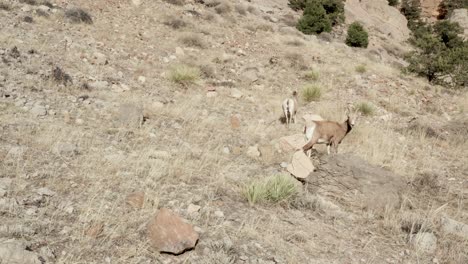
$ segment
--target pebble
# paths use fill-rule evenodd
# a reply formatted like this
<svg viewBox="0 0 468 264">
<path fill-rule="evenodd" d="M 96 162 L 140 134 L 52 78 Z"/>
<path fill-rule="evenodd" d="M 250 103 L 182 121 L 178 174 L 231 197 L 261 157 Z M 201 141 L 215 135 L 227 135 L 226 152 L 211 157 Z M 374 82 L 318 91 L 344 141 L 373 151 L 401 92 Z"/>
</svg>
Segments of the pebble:
<svg viewBox="0 0 468 264">
<path fill-rule="evenodd" d="M 219 218 L 224 218 L 224 213 L 221 211 L 218 210 L 214 212 L 214 215 Z"/>
</svg>

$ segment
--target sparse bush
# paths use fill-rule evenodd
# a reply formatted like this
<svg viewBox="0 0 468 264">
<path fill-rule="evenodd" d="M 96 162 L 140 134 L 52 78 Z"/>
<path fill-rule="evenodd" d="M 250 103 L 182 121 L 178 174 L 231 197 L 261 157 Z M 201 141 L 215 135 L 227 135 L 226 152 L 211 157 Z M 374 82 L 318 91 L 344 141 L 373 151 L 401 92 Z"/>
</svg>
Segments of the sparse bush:
<svg viewBox="0 0 468 264">
<path fill-rule="evenodd" d="M 35 0 L 21 0 L 18 2 L 23 3 L 30 5 L 37 5 L 37 1 Z"/>
<path fill-rule="evenodd" d="M 317 101 L 319 100 L 322 94 L 321 88 L 319 86 L 313 85 L 306 85 L 302 90 L 302 96 L 303 98 L 306 102 Z"/>
<path fill-rule="evenodd" d="M 343 0 L 289 0 L 289 5 L 292 9 L 296 11 L 301 10 L 305 10 L 309 4 L 322 6 L 324 9 L 327 17 L 333 26 L 343 22 L 344 20 L 344 5 Z"/>
<path fill-rule="evenodd" d="M 174 82 L 185 86 L 193 83 L 200 78 L 200 70 L 197 68 L 185 65 L 178 65 L 180 66 L 173 67 L 170 74 L 170 79 Z"/>
<path fill-rule="evenodd" d="M 93 22 L 92 17 L 84 10 L 80 8 L 74 8 L 67 10 L 65 13 L 65 17 L 74 23 L 81 23 L 92 24 Z"/>
<path fill-rule="evenodd" d="M 230 7 L 232 6 L 227 3 L 224 2 L 218 5 L 214 8 L 216 12 L 217 13 L 221 15 L 221 14 L 225 14 L 231 12 L 232 8 Z"/>
<path fill-rule="evenodd" d="M 208 64 L 206 65 L 202 65 L 199 67 L 202 75 L 206 78 L 212 78 L 216 77 L 216 70 L 214 66 Z"/>
<path fill-rule="evenodd" d="M 185 5 L 185 0 L 163 0 L 166 2 L 170 4 L 175 5 L 181 6 Z"/>
<path fill-rule="evenodd" d="M 174 29 L 179 29 L 187 26 L 187 23 L 183 20 L 179 18 L 170 17 L 166 19 L 167 20 L 163 22 L 163 24 L 170 27 Z"/>
<path fill-rule="evenodd" d="M 388 4 L 391 6 L 395 6 L 394 7 L 398 5 L 399 4 L 399 0 L 388 0 Z"/>
<path fill-rule="evenodd" d="M 264 23 L 257 25 L 257 26 L 256 30 L 260 30 L 268 32 L 273 32 L 274 30 L 272 26 L 269 24 Z"/>
<path fill-rule="evenodd" d="M 366 116 L 370 116 L 374 114 L 375 111 L 373 106 L 371 104 L 364 102 L 362 102 L 355 105 L 356 110 L 360 112 L 361 113 Z"/>
<path fill-rule="evenodd" d="M 298 22 L 296 26 L 298 30 L 299 30 L 305 34 L 319 34 L 322 32 L 330 32 L 332 28 L 332 24 L 322 4 L 317 1 L 311 1 L 307 3 L 306 7 L 304 10 L 302 18 Z"/>
<path fill-rule="evenodd" d="M 247 14 L 247 10 L 245 6 L 240 4 L 236 4 L 238 5 L 235 5 L 235 10 L 241 15 L 245 15 Z"/>
<path fill-rule="evenodd" d="M 400 11 L 406 18 L 408 22 L 408 26 L 411 30 L 415 30 L 421 23 L 420 22 L 421 7 L 420 6 L 420 0 L 402 0 Z"/>
<path fill-rule="evenodd" d="M 296 11 L 300 10 L 304 10 L 305 9 L 307 0 L 289 0 L 288 6 L 292 9 Z"/>
<path fill-rule="evenodd" d="M 287 45 L 299 47 L 299 46 L 303 46 L 304 44 L 304 42 L 298 39 L 294 39 L 292 40 L 288 40 L 286 43 Z"/>
<path fill-rule="evenodd" d="M 356 72 L 361 73 L 361 74 L 366 72 L 367 70 L 367 69 L 366 65 L 362 64 L 357 66 L 356 65 L 355 70 Z"/>
<path fill-rule="evenodd" d="M 38 16 L 45 17 L 49 17 L 49 13 L 45 11 L 39 9 L 35 11 Z"/>
<path fill-rule="evenodd" d="M 302 70 L 304 70 L 308 68 L 307 64 L 302 54 L 296 53 L 287 53 L 285 56 L 286 60 L 289 61 L 291 67 Z"/>
<path fill-rule="evenodd" d="M 206 45 L 200 36 L 193 34 L 189 34 L 191 35 L 187 35 L 180 38 L 180 42 L 181 42 L 185 45 L 190 47 L 205 48 Z"/>
<path fill-rule="evenodd" d="M 304 79 L 311 81 L 317 81 L 319 78 L 319 73 L 315 71 L 312 70 L 308 72 L 304 75 Z"/>
<path fill-rule="evenodd" d="M 32 17 L 28 16 L 25 16 L 23 19 L 24 22 L 29 23 L 33 23 L 34 22 Z"/>
<path fill-rule="evenodd" d="M 438 12 L 439 10 L 439 15 L 438 19 L 444 19 L 448 17 L 452 12 L 455 9 L 459 9 L 463 8 L 468 9 L 468 1 L 466 0 L 444 0 L 440 3 L 439 7 Z"/>
<path fill-rule="evenodd" d="M 291 176 L 279 174 L 279 175 L 272 176 L 262 180 L 258 180 L 253 182 L 247 186 L 244 191 L 244 195 L 249 203 L 252 204 L 264 202 L 278 203 L 279 202 L 291 200 L 296 196 L 298 192 L 295 181 Z"/>
<path fill-rule="evenodd" d="M 57 66 L 57 67 L 53 69 L 52 74 L 52 78 L 55 82 L 64 84 L 65 85 L 70 84 L 72 83 L 72 79 L 70 75 L 64 72 L 61 68 Z"/>
<path fill-rule="evenodd" d="M 7 11 L 11 10 L 11 5 L 8 3 L 4 2 L 0 2 L 0 10 L 4 10 Z"/>
<path fill-rule="evenodd" d="M 285 14 L 280 20 L 286 25 L 291 27 L 295 27 L 297 22 L 295 18 L 292 14 Z"/>
<path fill-rule="evenodd" d="M 345 43 L 349 46 L 354 47 L 358 47 L 367 48 L 368 44 L 368 34 L 367 32 L 360 23 L 356 22 L 354 22 L 348 27 L 347 36 Z"/>
</svg>

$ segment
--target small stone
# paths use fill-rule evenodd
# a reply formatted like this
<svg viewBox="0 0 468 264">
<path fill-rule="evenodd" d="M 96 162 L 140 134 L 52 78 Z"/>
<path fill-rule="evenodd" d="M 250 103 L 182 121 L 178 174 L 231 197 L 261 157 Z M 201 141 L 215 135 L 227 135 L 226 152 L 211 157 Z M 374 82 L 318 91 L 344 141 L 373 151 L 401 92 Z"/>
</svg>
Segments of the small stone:
<svg viewBox="0 0 468 264">
<path fill-rule="evenodd" d="M 256 144 L 256 145 L 248 147 L 248 149 L 246 153 L 248 156 L 252 158 L 256 158 L 260 157 L 261 154 L 258 148 L 258 144 Z"/>
<path fill-rule="evenodd" d="M 146 77 L 142 76 L 140 76 L 139 75 L 138 80 L 141 84 L 144 84 L 146 81 Z"/>
<path fill-rule="evenodd" d="M 230 151 L 229 147 L 224 147 L 223 149 L 223 153 L 228 155 L 229 154 L 232 152 Z"/>
<path fill-rule="evenodd" d="M 136 6 L 142 5 L 141 4 L 141 0 L 132 0 L 132 4 Z"/>
<path fill-rule="evenodd" d="M 152 107 L 155 109 L 160 109 L 164 107 L 164 104 L 162 102 L 156 101 L 152 103 Z"/>
<path fill-rule="evenodd" d="M 92 89 L 101 90 L 106 89 L 108 87 L 109 83 L 106 81 L 96 81 L 88 83 L 88 87 Z"/>
<path fill-rule="evenodd" d="M 40 10 L 44 12 L 48 12 L 50 11 L 50 7 L 43 5 L 41 5 L 37 7 L 37 10 Z"/>
<path fill-rule="evenodd" d="M 58 155 L 68 156 L 72 156 L 78 154 L 78 152 L 76 144 L 70 143 L 58 143 L 55 148 L 56 153 L 60 154 Z"/>
<path fill-rule="evenodd" d="M 185 54 L 185 53 L 182 48 L 178 47 L 176 47 L 175 50 L 175 54 L 178 56 L 184 56 Z"/>
<path fill-rule="evenodd" d="M 224 213 L 221 211 L 218 210 L 214 212 L 214 215 L 218 218 L 224 218 Z"/>
<path fill-rule="evenodd" d="M 212 98 L 217 96 L 219 94 L 215 91 L 208 91 L 206 95 L 208 98 Z"/>
<path fill-rule="evenodd" d="M 193 204 L 189 204 L 189 206 L 187 208 L 187 212 L 190 216 L 191 215 L 198 212 L 201 208 L 201 206 Z"/>
<path fill-rule="evenodd" d="M 34 206 L 35 207 L 33 207 L 26 209 L 25 214 L 29 216 L 33 216 L 37 215 L 38 209 L 38 208 Z"/>
<path fill-rule="evenodd" d="M 232 115 L 230 119 L 231 128 L 233 129 L 237 129 L 240 128 L 241 124 L 240 118 L 239 115 Z"/>
<path fill-rule="evenodd" d="M 53 191 L 47 188 L 43 187 L 44 188 L 40 188 L 36 190 L 36 193 L 42 196 L 52 196 L 56 195 L 56 192 Z"/>
<path fill-rule="evenodd" d="M 434 253 L 437 247 L 437 240 L 436 236 L 432 233 L 424 232 L 416 234 L 413 238 L 412 242 L 416 249 L 424 252 L 430 254 Z"/>
<path fill-rule="evenodd" d="M 85 122 L 83 120 L 78 118 L 78 119 L 75 120 L 75 123 L 79 125 L 81 125 Z"/>
<path fill-rule="evenodd" d="M 93 57 L 95 64 L 102 65 L 104 65 L 108 63 L 106 56 L 104 54 L 97 52 L 96 51 L 93 55 Z"/>
<path fill-rule="evenodd" d="M 42 105 L 37 104 L 33 106 L 33 108 L 29 111 L 36 117 L 46 116 L 47 114 L 47 109 Z"/>
<path fill-rule="evenodd" d="M 187 223 L 181 218 L 169 209 L 162 208 L 149 223 L 147 228 L 148 230 L 148 235 L 151 245 L 160 252 L 165 252 L 175 254 L 180 254 L 186 250 L 194 248 L 199 237 L 198 233 L 196 233 L 192 225 Z"/>
<path fill-rule="evenodd" d="M 103 232 L 104 228 L 104 223 L 100 222 L 95 224 L 94 224 L 89 227 L 85 232 L 85 235 L 90 237 L 93 238 L 97 238 Z"/>
<path fill-rule="evenodd" d="M 128 195 L 126 199 L 127 204 L 128 204 L 134 208 L 136 209 L 140 209 L 143 208 L 145 199 L 145 193 L 141 191 L 137 192 L 135 192 Z"/>
<path fill-rule="evenodd" d="M 235 88 L 233 88 L 232 87 L 230 96 L 233 98 L 240 99 L 243 95 L 241 91 Z"/>
<path fill-rule="evenodd" d="M 280 165 L 281 168 L 287 168 L 288 164 L 287 162 L 281 162 Z"/>
</svg>

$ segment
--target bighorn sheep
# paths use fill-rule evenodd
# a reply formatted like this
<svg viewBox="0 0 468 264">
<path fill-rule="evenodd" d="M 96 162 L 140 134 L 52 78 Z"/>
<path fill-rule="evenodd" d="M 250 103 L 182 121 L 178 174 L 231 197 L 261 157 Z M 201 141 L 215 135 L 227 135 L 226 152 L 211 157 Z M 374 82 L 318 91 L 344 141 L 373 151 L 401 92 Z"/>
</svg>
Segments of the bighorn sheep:
<svg viewBox="0 0 468 264">
<path fill-rule="evenodd" d="M 332 146 L 335 153 L 338 153 L 338 146 L 347 134 L 351 131 L 355 124 L 357 117 L 357 112 L 351 112 L 349 108 L 348 108 L 346 113 L 347 119 L 342 123 L 331 121 L 312 121 L 304 127 L 304 132 L 307 143 L 302 147 L 302 150 L 307 153 L 310 158 L 311 156 L 312 149 L 315 144 L 327 144 L 327 153 L 330 154 L 330 147 Z"/>
<path fill-rule="evenodd" d="M 292 94 L 293 96 L 293 98 L 288 98 L 284 100 L 282 106 L 286 121 L 287 126 L 288 128 L 292 118 L 294 123 L 296 123 L 296 118 L 297 110 L 298 106 L 297 93 L 295 90 Z"/>
</svg>

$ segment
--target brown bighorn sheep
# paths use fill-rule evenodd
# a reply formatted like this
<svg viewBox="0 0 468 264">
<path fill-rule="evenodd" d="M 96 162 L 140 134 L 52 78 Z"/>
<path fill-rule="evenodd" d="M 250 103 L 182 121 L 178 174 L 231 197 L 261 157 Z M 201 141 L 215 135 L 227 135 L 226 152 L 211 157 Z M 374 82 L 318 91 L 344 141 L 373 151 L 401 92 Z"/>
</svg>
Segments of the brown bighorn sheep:
<svg viewBox="0 0 468 264">
<path fill-rule="evenodd" d="M 288 128 L 292 118 L 294 123 L 296 123 L 296 118 L 297 110 L 298 106 L 297 93 L 295 90 L 292 94 L 293 96 L 293 98 L 288 98 L 284 100 L 282 106 L 286 121 L 287 126 Z"/>
<path fill-rule="evenodd" d="M 327 153 L 330 154 L 330 147 L 332 146 L 335 153 L 338 153 L 338 146 L 347 134 L 351 131 L 355 124 L 357 117 L 357 112 L 352 112 L 348 109 L 346 113 L 347 119 L 342 123 L 331 121 L 312 121 L 304 127 L 304 132 L 306 139 L 307 143 L 302 148 L 303 151 L 307 153 L 310 158 L 312 149 L 315 144 L 327 144 Z"/>
</svg>

